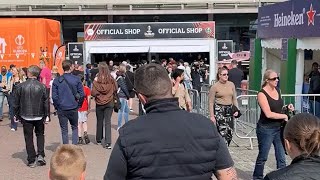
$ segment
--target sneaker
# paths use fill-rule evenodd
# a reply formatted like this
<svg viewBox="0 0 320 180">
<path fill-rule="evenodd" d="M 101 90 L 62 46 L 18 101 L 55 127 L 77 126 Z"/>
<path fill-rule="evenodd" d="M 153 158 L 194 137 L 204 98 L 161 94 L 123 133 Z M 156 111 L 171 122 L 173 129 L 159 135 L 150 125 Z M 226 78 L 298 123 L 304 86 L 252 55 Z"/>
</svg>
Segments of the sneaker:
<svg viewBox="0 0 320 180">
<path fill-rule="evenodd" d="M 45 121 L 45 124 L 48 124 L 50 121 L 49 117 L 47 117 Z"/>
<path fill-rule="evenodd" d="M 119 131 L 120 127 L 119 128 L 118 126 L 117 131 Z"/>
<path fill-rule="evenodd" d="M 134 112 L 133 109 L 130 108 L 130 112 Z"/>
<path fill-rule="evenodd" d="M 26 165 L 31 168 L 35 168 L 37 165 L 36 161 L 32 162 L 30 162 Z"/>
<path fill-rule="evenodd" d="M 101 145 L 101 141 L 96 141 L 97 145 Z"/>
<path fill-rule="evenodd" d="M 43 156 L 41 155 L 39 155 L 37 159 L 38 164 L 41 166 L 45 166 L 46 164 L 46 162 Z"/>
<path fill-rule="evenodd" d="M 90 142 L 90 140 L 88 136 L 87 132 L 84 132 L 84 140 L 85 144 L 89 144 Z"/>
<path fill-rule="evenodd" d="M 13 128 L 11 128 L 11 132 L 12 130 L 13 132 L 17 130 Z"/>
<path fill-rule="evenodd" d="M 108 149 L 112 149 L 112 148 L 111 144 L 106 144 L 105 148 Z"/>
<path fill-rule="evenodd" d="M 79 137 L 78 141 L 78 145 L 80 145 L 84 144 L 84 142 L 82 138 L 83 137 Z"/>
</svg>

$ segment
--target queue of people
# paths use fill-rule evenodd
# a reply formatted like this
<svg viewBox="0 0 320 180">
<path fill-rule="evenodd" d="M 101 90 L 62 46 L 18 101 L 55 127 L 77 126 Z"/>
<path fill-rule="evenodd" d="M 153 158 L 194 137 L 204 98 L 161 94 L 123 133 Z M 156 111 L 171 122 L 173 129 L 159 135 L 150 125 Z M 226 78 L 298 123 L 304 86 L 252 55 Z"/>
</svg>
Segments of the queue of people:
<svg viewBox="0 0 320 180">
<path fill-rule="evenodd" d="M 19 119 L 23 125 L 29 168 L 46 165 L 44 147 L 44 123 L 50 114 L 49 95 L 51 91 L 52 100 L 57 113 L 61 130 L 62 144 L 69 144 L 68 133 L 68 121 L 72 130 L 72 145 L 63 145 L 58 148 L 51 159 L 49 178 L 54 180 L 58 177 L 72 177 L 76 179 L 83 179 L 86 166 L 85 160 L 82 150 L 76 145 L 89 143 L 86 121 L 90 112 L 90 100 L 92 96 L 96 103 L 96 144 L 101 144 L 107 149 L 113 149 L 104 178 L 108 180 L 119 180 L 140 178 L 157 179 L 210 179 L 213 173 L 220 180 L 237 179 L 237 174 L 227 146 L 231 144 L 234 127 L 234 119 L 241 114 L 236 98 L 237 92 L 235 84 L 227 79 L 230 71 L 221 67 L 218 71 L 217 81 L 210 89 L 209 107 L 210 119 L 194 113 L 190 113 L 192 106 L 185 79 L 190 74 L 184 65 L 188 65 L 181 61 L 179 66 L 165 64 L 166 68 L 155 63 L 148 64 L 137 69 L 132 78 L 132 74 L 128 75 L 131 70 L 126 63 L 121 63 L 116 72 L 112 63 L 101 62 L 94 68 L 96 72 L 95 76 L 91 82 L 92 73 L 86 77 L 81 74 L 73 74 L 74 66 L 71 61 L 65 59 L 62 63 L 64 75 L 56 75 L 50 87 L 51 78 L 45 67 L 45 63 L 40 61 L 40 66 L 30 66 L 27 70 L 27 78 L 23 77 L 23 72 L 15 67 L 10 67 L 10 75 L 2 67 L 1 80 L 1 85 L 3 96 L 8 98 L 11 123 L 11 128 L 16 128 L 16 123 Z M 299 114 L 290 119 L 282 110 L 285 105 L 280 92 L 277 87 L 279 79 L 278 74 L 271 70 L 267 70 L 264 75 L 262 88 L 258 95 L 258 103 L 261 109 L 261 113 L 257 126 L 257 133 L 259 153 L 256 162 L 253 174 L 253 180 L 264 179 L 268 180 L 281 178 L 296 179 L 309 177 L 317 179 L 320 162 L 320 119 L 310 114 Z M 136 95 L 147 113 L 130 122 L 128 117 L 130 112 L 129 99 Z M 274 145 L 278 171 L 270 173 L 264 177 L 264 167 L 272 143 Z M 111 117 L 117 103 L 121 104 L 118 113 L 118 128 L 119 136 L 113 148 L 111 138 Z M 59 156 L 64 156 L 69 153 L 73 155 L 69 164 L 59 161 Z M 292 164 L 286 167 L 285 150 L 293 160 Z M 37 139 L 37 152 L 34 147 L 33 136 L 35 132 Z M 294 111 L 293 104 L 288 104 L 289 111 Z M 63 171 L 69 167 L 76 168 L 71 171 Z M 110 70 L 115 71 L 116 77 L 113 77 Z M 125 120 L 125 125 L 121 125 L 123 116 Z M 283 126 L 284 132 L 282 137 L 282 130 Z M 284 128 L 283 123 L 287 122 Z"/>
</svg>

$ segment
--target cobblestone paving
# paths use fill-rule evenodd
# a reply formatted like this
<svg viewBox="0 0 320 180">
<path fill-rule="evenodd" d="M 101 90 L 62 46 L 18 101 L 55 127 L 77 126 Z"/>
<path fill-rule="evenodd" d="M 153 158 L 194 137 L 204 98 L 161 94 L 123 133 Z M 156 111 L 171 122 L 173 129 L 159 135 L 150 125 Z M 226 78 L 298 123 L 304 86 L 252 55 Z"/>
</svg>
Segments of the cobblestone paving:
<svg viewBox="0 0 320 180">
<path fill-rule="evenodd" d="M 39 167 L 33 169 L 26 167 L 26 159 L 27 157 L 25 149 L 23 133 L 21 125 L 18 126 L 18 131 L 12 132 L 9 127 L 10 123 L 6 116 L 3 122 L 0 122 L 0 180 L 44 180 L 48 179 L 48 174 L 49 166 Z M 241 145 L 240 147 L 236 147 L 233 143 L 230 148 L 230 152 L 235 162 L 235 166 L 239 175 L 240 179 L 247 180 L 251 179 L 251 175 L 254 167 L 255 160 L 257 156 L 257 149 L 256 142 L 253 150 L 248 150 L 249 142 L 248 140 L 235 139 L 237 143 Z M 103 148 L 93 143 L 88 145 L 82 146 L 87 158 L 87 165 L 86 180 L 101 180 L 104 174 L 111 151 Z M 45 146 L 46 158 L 48 165 L 53 152 L 61 141 L 60 129 L 57 117 L 53 117 L 51 124 L 46 125 L 45 136 L 46 141 Z M 88 132 L 92 141 L 94 141 L 95 127 L 95 114 L 93 111 L 89 116 L 89 128 Z M 266 172 L 268 172 L 275 169 L 275 160 L 274 151 L 270 150 L 270 157 L 266 167 Z M 117 137 L 116 127 L 117 121 L 116 117 L 118 114 L 114 114 L 112 118 L 112 138 L 114 143 Z M 135 116 L 131 114 L 130 118 L 134 118 Z M 7 107 L 5 107 L 5 111 L 7 111 Z"/>
</svg>

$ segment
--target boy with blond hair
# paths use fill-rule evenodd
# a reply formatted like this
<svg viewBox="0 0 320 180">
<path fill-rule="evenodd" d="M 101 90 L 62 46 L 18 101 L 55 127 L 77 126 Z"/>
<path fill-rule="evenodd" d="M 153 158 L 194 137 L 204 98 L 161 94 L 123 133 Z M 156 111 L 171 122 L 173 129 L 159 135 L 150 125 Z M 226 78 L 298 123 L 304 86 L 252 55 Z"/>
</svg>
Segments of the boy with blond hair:
<svg viewBox="0 0 320 180">
<path fill-rule="evenodd" d="M 82 150 L 79 146 L 68 144 L 64 144 L 66 145 L 60 145 L 56 150 L 52 156 L 50 164 L 49 177 L 50 180 L 84 180 L 85 178 L 86 162 L 84 154 Z"/>
</svg>

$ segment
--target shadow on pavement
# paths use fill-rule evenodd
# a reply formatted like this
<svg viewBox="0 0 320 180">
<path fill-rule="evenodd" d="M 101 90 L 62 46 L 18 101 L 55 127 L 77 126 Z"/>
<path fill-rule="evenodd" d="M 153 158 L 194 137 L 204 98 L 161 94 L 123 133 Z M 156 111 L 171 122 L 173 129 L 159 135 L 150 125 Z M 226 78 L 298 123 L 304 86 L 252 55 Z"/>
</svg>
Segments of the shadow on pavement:
<svg viewBox="0 0 320 180">
<path fill-rule="evenodd" d="M 46 150 L 50 151 L 55 152 L 56 148 L 62 143 L 51 143 L 51 145 L 45 147 L 45 151 Z"/>
<path fill-rule="evenodd" d="M 27 163 L 27 153 L 25 149 L 24 148 L 23 152 L 17 152 L 13 154 L 12 153 L 12 158 L 17 159 L 21 159 L 26 165 Z"/>
<path fill-rule="evenodd" d="M 236 167 L 237 174 L 239 179 L 241 180 L 245 180 L 252 179 L 252 176 L 253 172 L 251 171 L 244 171 L 237 168 Z"/>
</svg>

